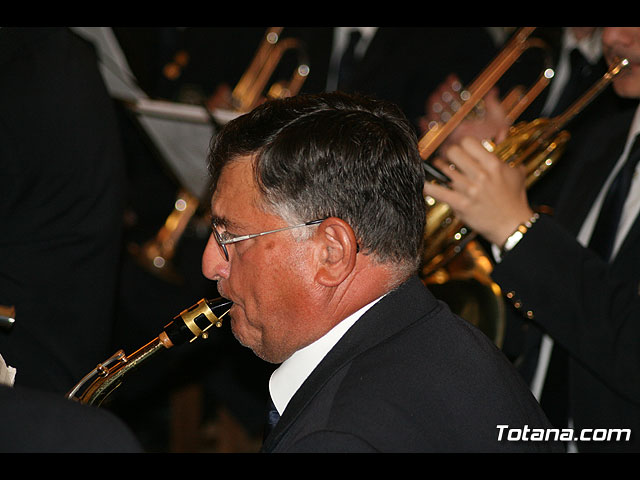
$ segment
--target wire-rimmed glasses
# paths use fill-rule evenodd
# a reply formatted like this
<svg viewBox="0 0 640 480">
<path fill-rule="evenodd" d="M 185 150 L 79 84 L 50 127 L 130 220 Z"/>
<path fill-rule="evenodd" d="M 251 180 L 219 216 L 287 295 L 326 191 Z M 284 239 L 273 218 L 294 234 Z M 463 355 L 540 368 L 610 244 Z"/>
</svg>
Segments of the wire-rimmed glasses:
<svg viewBox="0 0 640 480">
<path fill-rule="evenodd" d="M 280 228 L 263 232 L 239 236 L 233 236 L 225 231 L 221 232 L 218 229 L 218 225 L 213 219 L 212 224 L 212 229 L 214 237 L 224 256 L 226 261 L 229 261 L 229 254 L 226 245 L 277 232 L 303 227 L 315 225 L 322 223 L 325 219 L 317 219 L 300 224 Z"/>
</svg>

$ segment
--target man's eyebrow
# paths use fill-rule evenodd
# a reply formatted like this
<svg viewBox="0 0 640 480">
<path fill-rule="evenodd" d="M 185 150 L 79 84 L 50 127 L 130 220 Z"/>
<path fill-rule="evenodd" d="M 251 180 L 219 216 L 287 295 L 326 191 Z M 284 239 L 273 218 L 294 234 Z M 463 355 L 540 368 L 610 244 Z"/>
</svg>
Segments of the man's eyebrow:
<svg viewBox="0 0 640 480">
<path fill-rule="evenodd" d="M 210 221 L 212 225 L 215 224 L 217 225 L 226 227 L 227 223 L 227 221 L 225 218 L 217 216 L 218 215 L 211 214 Z"/>
<path fill-rule="evenodd" d="M 213 214 L 211 216 L 211 225 L 215 224 L 224 227 L 226 231 L 226 229 L 236 230 L 242 227 L 236 222 L 234 222 L 225 217 L 221 217 Z"/>
</svg>

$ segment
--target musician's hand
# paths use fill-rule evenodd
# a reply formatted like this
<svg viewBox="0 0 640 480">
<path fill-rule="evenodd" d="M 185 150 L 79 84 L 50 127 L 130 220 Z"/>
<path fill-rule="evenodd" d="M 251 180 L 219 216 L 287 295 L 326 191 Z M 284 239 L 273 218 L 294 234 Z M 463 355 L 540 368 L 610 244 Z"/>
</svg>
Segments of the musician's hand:
<svg viewBox="0 0 640 480">
<path fill-rule="evenodd" d="M 525 173 L 523 167 L 512 167 L 504 163 L 496 156 L 486 150 L 479 140 L 466 136 L 459 144 L 449 147 L 446 152 L 446 159 L 437 158 L 433 164 L 452 179 L 448 187 L 426 182 L 423 193 L 449 205 L 464 223 L 496 245 L 501 246 L 520 224 L 527 222 L 534 214 L 528 203 L 525 185 Z"/>
<path fill-rule="evenodd" d="M 497 144 L 501 142 L 506 138 L 509 128 L 511 125 L 507 117 L 507 113 L 504 108 L 499 97 L 498 89 L 496 88 L 490 90 L 483 99 L 482 108 L 479 113 L 464 120 L 456 129 L 454 139 L 458 144 L 464 137 L 472 137 L 481 140 L 489 139 Z"/>
<path fill-rule="evenodd" d="M 460 97 L 460 92 L 462 88 L 462 84 L 455 74 L 450 74 L 430 95 L 425 104 L 425 113 L 421 120 L 421 125 L 422 133 L 425 133 L 429 130 L 432 123 L 446 123 L 455 112 L 463 101 Z"/>
<path fill-rule="evenodd" d="M 472 111 L 473 113 L 462 121 L 443 143 L 442 148 L 459 143 L 462 138 L 470 136 L 479 140 L 490 139 L 499 144 L 506 136 L 511 123 L 507 117 L 507 113 L 501 102 L 497 87 L 488 92 L 482 101 L 482 105 Z M 431 94 L 425 105 L 425 115 L 418 121 L 423 135 L 428 131 L 433 123 L 445 124 L 457 110 L 463 101 L 460 97 L 461 85 L 458 77 L 452 74 Z"/>
</svg>

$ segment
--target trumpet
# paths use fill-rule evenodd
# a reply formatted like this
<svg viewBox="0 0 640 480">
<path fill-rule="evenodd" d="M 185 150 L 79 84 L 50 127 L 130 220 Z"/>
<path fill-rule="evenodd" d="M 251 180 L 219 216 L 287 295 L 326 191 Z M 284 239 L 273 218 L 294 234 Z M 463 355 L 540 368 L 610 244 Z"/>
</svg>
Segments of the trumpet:
<svg viewBox="0 0 640 480">
<path fill-rule="evenodd" d="M 281 39 L 280 35 L 284 27 L 269 27 L 251 63 L 232 92 L 232 103 L 235 109 L 240 112 L 250 111 L 265 99 L 274 99 L 295 96 L 301 89 L 310 71 L 307 55 L 302 44 L 297 38 L 287 38 Z M 266 90 L 267 85 L 285 53 L 291 50 L 295 50 L 298 56 L 298 64 L 288 82 L 277 82 L 273 84 Z"/>
<path fill-rule="evenodd" d="M 297 95 L 301 89 L 310 71 L 307 55 L 302 42 L 294 38 L 281 38 L 282 27 L 271 27 L 266 32 L 252 61 L 231 94 L 231 103 L 235 111 L 242 113 L 249 111 L 266 99 L 284 98 Z M 171 283 L 180 284 L 183 279 L 176 271 L 171 262 L 181 238 L 188 224 L 196 213 L 201 199 L 192 195 L 187 189 L 183 188 L 178 192 L 173 209 L 156 235 L 141 246 L 134 244 L 129 246 L 128 251 L 140 266 L 162 279 Z M 296 50 L 298 58 L 298 63 L 289 80 L 274 83 L 267 90 L 267 85 L 285 53 L 291 50 Z"/>
<path fill-rule="evenodd" d="M 423 263 L 421 275 L 425 283 L 430 285 L 436 295 L 438 290 L 444 295 L 449 295 L 443 285 L 472 279 L 489 288 L 500 305 L 502 301 L 500 288 L 488 278 L 492 269 L 491 263 L 475 240 L 477 234 L 464 225 L 455 215 L 449 205 L 427 196 L 425 200 L 428 206 Z M 499 159 L 513 165 L 524 165 L 527 174 L 525 182 L 526 189 L 531 187 L 556 164 L 570 138 L 570 133 L 562 129 L 604 90 L 629 64 L 628 59 L 620 59 L 609 67 L 608 71 L 564 112 L 556 117 L 547 119 L 542 118 L 529 122 L 521 122 L 511 127 L 506 139 L 498 145 L 488 141 L 483 142 L 486 149 L 495 153 Z M 486 319 L 466 318 L 476 325 L 487 323 Z M 504 320 L 500 318 L 493 320 L 502 324 Z M 497 310 L 501 313 L 503 308 L 498 305 Z M 491 327 L 494 331 L 500 329 Z"/>
<path fill-rule="evenodd" d="M 472 83 L 469 87 L 461 92 L 460 96 L 463 101 L 453 115 L 444 123 L 435 123 L 420 140 L 418 146 L 421 157 L 425 160 L 432 156 L 460 123 L 469 116 L 487 94 L 522 55 L 525 52 L 533 48 L 538 48 L 544 51 L 548 50 L 546 43 L 539 39 L 531 36 L 537 27 L 522 27 L 516 32 L 496 57 Z M 508 107 L 507 120 L 512 124 L 548 85 L 554 73 L 550 66 L 549 56 L 545 55 L 545 67 L 527 92 L 513 91 L 504 99 L 503 104 Z"/>
<path fill-rule="evenodd" d="M 597 82 L 564 112 L 556 117 L 548 119 L 540 118 L 530 122 L 521 122 L 511 127 L 506 139 L 497 146 L 485 140 L 484 147 L 495 153 L 500 159 L 513 165 L 522 164 L 526 167 L 527 176 L 525 185 L 528 189 L 539 180 L 557 161 L 570 138 L 570 133 L 562 129 L 607 87 L 629 64 L 628 59 L 620 59 L 611 66 L 601 79 Z M 428 196 L 426 200 L 429 207 L 425 235 L 428 245 L 423 256 L 427 261 L 423 268 L 423 274 L 427 276 L 436 270 L 461 250 L 460 245 L 474 238 L 475 234 L 457 219 L 449 206 Z"/>
<path fill-rule="evenodd" d="M 491 263 L 480 245 L 475 243 L 470 236 L 463 244 L 463 238 L 469 231 L 457 221 L 448 205 L 426 196 L 427 213 L 422 260 L 421 277 L 437 297 L 446 302 L 454 311 L 484 332 L 498 346 L 502 345 L 505 326 L 505 312 L 499 286 L 490 279 Z M 437 122 L 431 124 L 426 134 L 419 140 L 418 148 L 428 174 L 437 181 L 448 181 L 447 177 L 430 165 L 429 160 L 462 121 L 475 113 L 486 95 L 525 52 L 534 48 L 543 50 L 546 54 L 542 71 L 526 92 L 516 88 L 502 100 L 509 124 L 513 123 L 546 87 L 554 74 L 550 64 L 547 45 L 541 40 L 531 36 L 537 27 L 523 27 L 518 29 L 500 52 L 467 89 L 460 89 L 459 93 L 461 102 L 445 123 Z"/>
<path fill-rule="evenodd" d="M 195 304 L 179 313 L 163 330 L 157 337 L 130 355 L 126 355 L 123 350 L 119 350 L 105 361 L 99 364 L 79 381 L 67 394 L 66 398 L 77 401 L 83 404 L 100 406 L 123 382 L 126 376 L 159 352 L 187 342 L 192 342 L 199 338 L 207 339 L 210 327 L 214 326 L 218 328 L 222 327 L 222 319 L 230 310 L 232 302 L 222 298 L 212 300 L 202 299 Z"/>
</svg>

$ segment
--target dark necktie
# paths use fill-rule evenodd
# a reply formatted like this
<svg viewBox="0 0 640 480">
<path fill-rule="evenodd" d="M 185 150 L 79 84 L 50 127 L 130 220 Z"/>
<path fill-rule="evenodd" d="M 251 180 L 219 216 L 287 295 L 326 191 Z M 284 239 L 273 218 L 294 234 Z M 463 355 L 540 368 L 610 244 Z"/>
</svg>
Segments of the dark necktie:
<svg viewBox="0 0 640 480">
<path fill-rule="evenodd" d="M 624 164 L 612 182 L 606 195 L 595 227 L 588 247 L 593 250 L 601 256 L 601 258 L 608 261 L 610 257 L 623 207 L 629 191 L 636 166 L 640 158 L 640 135 L 635 138 L 634 143 Z"/>
<path fill-rule="evenodd" d="M 353 79 L 356 69 L 358 61 L 355 54 L 356 46 L 362 36 L 359 30 L 355 30 L 350 33 L 349 42 L 343 53 L 339 66 L 338 77 L 338 90 L 348 90 Z"/>
<path fill-rule="evenodd" d="M 266 439 L 267 437 L 275 427 L 280 418 L 280 415 L 277 410 L 273 402 L 269 396 L 269 402 L 267 408 L 266 422 L 264 432 L 263 438 Z"/>
</svg>

